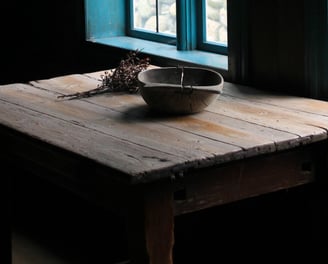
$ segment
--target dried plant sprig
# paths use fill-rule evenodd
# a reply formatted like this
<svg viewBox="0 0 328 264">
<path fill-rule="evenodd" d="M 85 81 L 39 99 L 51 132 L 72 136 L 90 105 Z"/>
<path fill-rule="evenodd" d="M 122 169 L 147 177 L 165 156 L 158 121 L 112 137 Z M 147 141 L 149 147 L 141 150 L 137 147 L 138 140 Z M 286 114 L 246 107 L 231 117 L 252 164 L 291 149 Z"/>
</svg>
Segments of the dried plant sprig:
<svg viewBox="0 0 328 264">
<path fill-rule="evenodd" d="M 130 93 L 134 93 L 138 92 L 138 88 L 139 86 L 137 77 L 138 73 L 144 70 L 149 66 L 150 62 L 149 57 L 141 58 L 139 56 L 140 50 L 136 50 L 134 51 L 129 51 L 126 56 L 126 58 L 122 59 L 117 67 L 110 71 L 106 71 L 100 76 L 101 80 L 101 84 L 98 85 L 97 88 L 88 91 L 73 93 L 74 94 L 62 95 L 58 96 L 58 98 L 65 98 L 74 99 L 90 97 L 94 95 L 100 94 L 108 92 L 117 92 L 126 91 Z"/>
</svg>

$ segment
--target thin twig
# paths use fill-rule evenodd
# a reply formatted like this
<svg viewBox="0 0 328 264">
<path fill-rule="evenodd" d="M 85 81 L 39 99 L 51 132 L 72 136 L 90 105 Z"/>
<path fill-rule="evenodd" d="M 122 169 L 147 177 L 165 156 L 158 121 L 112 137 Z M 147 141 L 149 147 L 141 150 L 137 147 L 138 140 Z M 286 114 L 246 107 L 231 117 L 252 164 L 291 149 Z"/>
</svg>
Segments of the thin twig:
<svg viewBox="0 0 328 264">
<path fill-rule="evenodd" d="M 62 95 L 58 96 L 58 98 L 76 99 L 89 97 L 100 94 L 108 92 L 112 92 L 127 91 L 131 93 L 135 93 L 138 92 L 139 84 L 137 77 L 139 73 L 144 70 L 148 67 L 150 63 L 150 59 L 148 57 L 144 58 L 139 58 L 138 56 L 141 50 L 135 50 L 127 53 L 126 58 L 121 60 L 118 66 L 110 72 L 106 71 L 101 76 L 101 83 L 98 87 L 88 91 L 73 93 L 74 94 Z"/>
</svg>

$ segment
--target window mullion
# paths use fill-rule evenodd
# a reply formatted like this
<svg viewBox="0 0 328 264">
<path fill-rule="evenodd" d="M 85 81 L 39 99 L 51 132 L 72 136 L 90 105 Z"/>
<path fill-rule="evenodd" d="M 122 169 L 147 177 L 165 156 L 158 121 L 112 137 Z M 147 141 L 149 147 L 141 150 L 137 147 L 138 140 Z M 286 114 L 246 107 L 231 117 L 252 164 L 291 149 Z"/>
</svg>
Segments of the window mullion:
<svg viewBox="0 0 328 264">
<path fill-rule="evenodd" d="M 195 22 L 196 16 L 196 0 L 176 0 L 177 18 L 177 50 L 192 50 L 196 48 L 196 20 Z"/>
<path fill-rule="evenodd" d="M 206 38 L 206 5 L 205 1 L 207 0 L 202 0 L 198 2 L 197 11 L 198 12 L 197 17 L 199 18 L 197 22 L 197 34 L 198 46 L 202 46 L 200 44 L 205 42 Z"/>
<path fill-rule="evenodd" d="M 198 18 L 197 23 L 197 48 L 208 51 L 213 52 L 224 54 L 228 55 L 227 45 L 218 43 L 216 40 L 212 41 L 208 41 L 208 36 L 209 32 L 207 32 L 207 22 L 208 18 L 207 13 L 207 2 L 206 0 L 202 0 L 197 2 L 198 6 L 197 7 L 197 13 L 196 17 Z M 219 10 L 216 11 L 219 12 Z"/>
<path fill-rule="evenodd" d="M 156 0 L 156 32 L 159 33 L 159 2 L 160 1 Z"/>
</svg>

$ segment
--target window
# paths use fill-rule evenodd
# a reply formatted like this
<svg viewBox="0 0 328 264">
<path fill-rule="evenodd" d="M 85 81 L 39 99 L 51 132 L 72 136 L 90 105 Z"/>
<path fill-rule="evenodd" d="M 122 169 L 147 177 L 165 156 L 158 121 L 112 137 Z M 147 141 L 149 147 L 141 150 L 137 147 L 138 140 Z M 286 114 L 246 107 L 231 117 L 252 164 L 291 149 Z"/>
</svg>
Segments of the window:
<svg viewBox="0 0 328 264">
<path fill-rule="evenodd" d="M 223 54 L 227 54 L 227 0 L 200 0 L 202 1 L 186 0 L 179 1 L 173 0 L 130 0 L 128 12 L 128 26 L 127 31 L 130 36 L 142 38 L 176 45 L 179 50 L 188 50 L 199 49 Z"/>
<path fill-rule="evenodd" d="M 213 23 L 209 20 L 211 12 L 210 5 L 221 0 L 176 0 L 176 33 L 172 30 L 167 31 L 160 28 L 162 21 L 159 16 L 168 10 L 158 6 L 155 30 L 151 28 L 157 34 L 156 26 L 161 35 L 168 37 L 169 42 L 155 42 L 131 35 L 126 29 L 131 25 L 131 17 L 127 16 L 126 10 L 130 10 L 132 0 L 85 0 L 86 34 L 87 41 L 99 45 L 131 50 L 140 49 L 151 57 L 152 63 L 159 65 L 172 66 L 187 64 L 199 65 L 211 68 L 220 72 L 228 82 L 233 82 L 255 86 L 265 89 L 284 91 L 291 93 L 319 98 L 328 99 L 328 0 L 307 0 L 303 1 L 293 0 L 288 1 L 282 0 L 271 1 L 225 0 L 228 25 L 229 29 L 226 34 L 228 42 L 228 55 L 212 52 L 211 48 L 220 46 L 222 38 L 219 42 L 210 35 L 210 30 Z M 135 29 L 148 30 L 149 28 L 136 23 Z M 183 30 L 180 22 L 185 22 L 187 28 Z M 199 21 L 199 17 L 206 18 Z M 219 15 L 225 16 L 224 12 Z"/>
<path fill-rule="evenodd" d="M 165 58 L 166 61 L 170 61 L 175 64 L 189 63 L 201 65 L 210 67 L 224 71 L 228 70 L 227 43 L 227 0 L 124 0 L 85 0 L 86 26 L 87 40 L 89 41 L 125 49 L 140 49 L 145 53 L 154 56 L 158 59 Z M 220 32 L 220 36 L 217 35 L 216 32 Z"/>
</svg>

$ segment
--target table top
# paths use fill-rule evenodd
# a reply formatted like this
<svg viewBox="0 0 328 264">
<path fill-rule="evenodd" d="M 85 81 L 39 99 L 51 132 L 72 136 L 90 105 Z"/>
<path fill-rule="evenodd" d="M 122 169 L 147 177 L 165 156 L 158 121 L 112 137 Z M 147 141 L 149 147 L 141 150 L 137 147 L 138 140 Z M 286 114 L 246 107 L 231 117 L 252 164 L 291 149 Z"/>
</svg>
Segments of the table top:
<svg viewBox="0 0 328 264">
<path fill-rule="evenodd" d="M 328 139 L 328 102 L 300 97 L 265 92 L 248 87 L 225 82 L 223 92 L 214 103 L 207 107 L 205 111 L 196 114 L 183 116 L 171 116 L 159 115 L 151 111 L 139 94 L 119 93 L 110 92 L 88 98 L 68 100 L 58 98 L 59 95 L 75 93 L 96 88 L 100 83 L 100 76 L 104 71 L 84 74 L 75 74 L 24 83 L 17 83 L 0 86 L 0 124 L 19 131 L 32 137 L 74 153 L 121 172 L 130 183 L 145 183 L 173 176 L 195 168 L 200 168 L 289 149 Z"/>
</svg>

